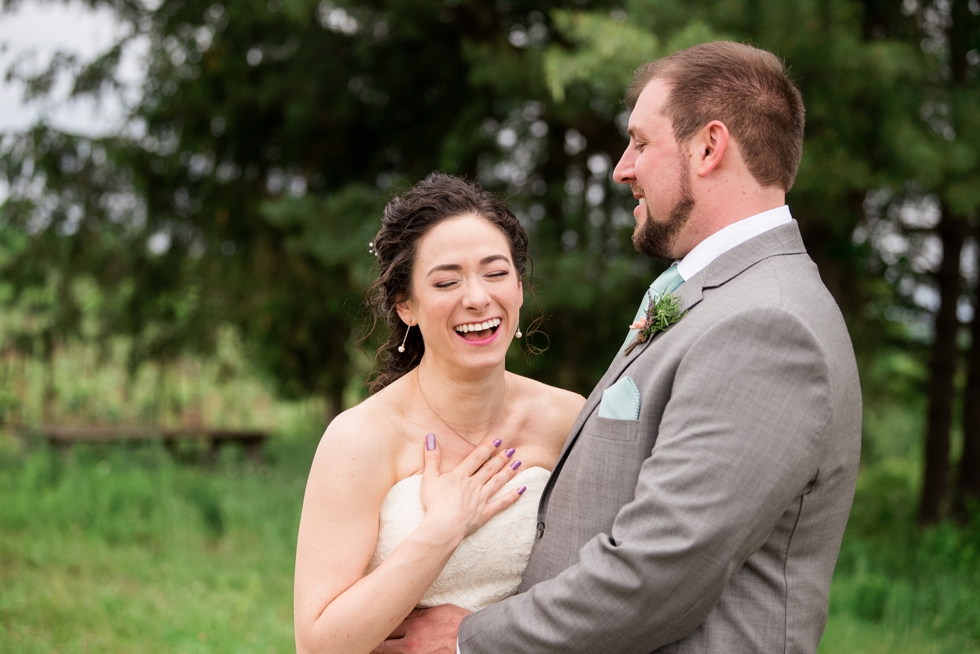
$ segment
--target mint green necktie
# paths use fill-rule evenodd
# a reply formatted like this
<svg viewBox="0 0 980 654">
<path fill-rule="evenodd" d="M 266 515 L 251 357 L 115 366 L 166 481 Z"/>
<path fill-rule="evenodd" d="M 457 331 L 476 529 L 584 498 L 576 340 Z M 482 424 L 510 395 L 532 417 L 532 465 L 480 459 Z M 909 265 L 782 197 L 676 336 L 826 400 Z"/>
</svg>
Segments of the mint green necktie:
<svg viewBox="0 0 980 654">
<path fill-rule="evenodd" d="M 634 319 L 634 323 L 645 316 L 650 303 L 650 298 L 657 298 L 665 293 L 671 293 L 685 281 L 679 272 L 675 263 L 662 273 L 650 286 L 642 301 Z M 639 330 L 631 329 L 623 345 L 620 349 L 621 352 L 627 348 L 635 340 Z"/>
</svg>

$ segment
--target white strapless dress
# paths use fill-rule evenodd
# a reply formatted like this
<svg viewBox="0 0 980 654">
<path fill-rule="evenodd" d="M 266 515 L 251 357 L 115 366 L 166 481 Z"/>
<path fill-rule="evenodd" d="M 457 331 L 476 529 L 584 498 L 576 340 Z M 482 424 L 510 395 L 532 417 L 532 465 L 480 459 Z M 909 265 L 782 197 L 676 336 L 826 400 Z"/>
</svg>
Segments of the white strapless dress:
<svg viewBox="0 0 980 654">
<path fill-rule="evenodd" d="M 438 577 L 418 604 L 422 607 L 431 607 L 447 603 L 458 605 L 472 611 L 477 611 L 516 593 L 528 560 L 535 537 L 538 503 L 551 472 L 541 467 L 532 467 L 522 471 L 506 484 L 502 492 L 525 485 L 527 489 L 518 502 L 491 519 L 480 529 L 463 540 Z M 396 483 L 383 500 L 380 512 L 380 529 L 376 549 L 366 574 L 378 567 L 408 535 L 416 529 L 425 514 L 420 499 L 421 475 L 414 475 Z"/>
</svg>

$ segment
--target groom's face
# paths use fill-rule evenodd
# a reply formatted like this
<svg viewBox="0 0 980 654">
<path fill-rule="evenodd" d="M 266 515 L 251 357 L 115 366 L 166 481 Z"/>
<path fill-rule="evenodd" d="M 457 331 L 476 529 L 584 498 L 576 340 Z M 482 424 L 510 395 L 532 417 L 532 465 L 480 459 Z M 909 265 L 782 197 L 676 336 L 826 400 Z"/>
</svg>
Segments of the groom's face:
<svg viewBox="0 0 980 654">
<path fill-rule="evenodd" d="M 642 253 L 655 258 L 670 259 L 680 258 L 685 253 L 677 252 L 677 237 L 687 223 L 695 205 L 691 189 L 689 156 L 686 148 L 677 143 L 670 119 L 661 111 L 670 91 L 664 80 L 653 79 L 640 94 L 629 121 L 630 142 L 614 172 L 614 178 L 618 183 L 629 184 L 638 203 L 633 212 L 637 222 L 633 237 L 635 248 Z"/>
</svg>

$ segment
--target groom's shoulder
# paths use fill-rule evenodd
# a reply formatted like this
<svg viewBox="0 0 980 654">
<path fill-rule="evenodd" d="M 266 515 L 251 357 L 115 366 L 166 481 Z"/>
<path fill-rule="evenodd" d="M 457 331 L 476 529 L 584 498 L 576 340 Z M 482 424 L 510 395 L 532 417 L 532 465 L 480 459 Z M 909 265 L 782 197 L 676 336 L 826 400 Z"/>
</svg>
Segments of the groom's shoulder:
<svg viewBox="0 0 980 654">
<path fill-rule="evenodd" d="M 852 351 L 846 325 L 838 304 L 823 281 L 818 268 L 806 252 L 795 252 L 763 258 L 718 288 L 720 302 L 715 308 L 725 316 L 733 318 L 741 314 L 765 315 L 771 322 L 771 330 L 778 326 L 795 323 L 809 331 L 825 346 L 835 350 Z"/>
<path fill-rule="evenodd" d="M 803 252 L 779 253 L 759 259 L 729 279 L 718 285 L 725 290 L 725 294 L 752 295 L 755 299 L 754 306 L 764 303 L 780 304 L 788 308 L 797 308 L 806 313 L 808 309 L 824 309 L 831 305 L 836 309 L 836 303 L 823 281 L 818 268 L 808 254 Z"/>
</svg>

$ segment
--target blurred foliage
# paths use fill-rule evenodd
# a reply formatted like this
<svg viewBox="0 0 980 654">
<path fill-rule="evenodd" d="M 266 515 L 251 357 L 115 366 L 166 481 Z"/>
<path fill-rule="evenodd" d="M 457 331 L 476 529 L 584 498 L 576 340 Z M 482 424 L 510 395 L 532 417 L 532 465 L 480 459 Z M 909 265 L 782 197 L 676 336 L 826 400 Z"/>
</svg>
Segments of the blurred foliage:
<svg viewBox="0 0 980 654">
<path fill-rule="evenodd" d="M 51 298 L 36 310 L 46 318 L 11 341 L 43 354 L 80 329 L 80 308 L 70 286 L 85 278 L 108 291 L 96 331 L 101 337 L 121 333 L 135 338 L 131 361 L 172 359 L 182 352 L 211 352 L 221 324 L 240 329 L 254 361 L 290 396 L 318 394 L 340 407 L 351 369 L 361 292 L 372 274 L 366 248 L 387 196 L 436 170 L 468 175 L 505 194 L 532 235 L 551 349 L 528 364 L 514 357 L 514 369 L 586 393 L 611 357 L 642 289 L 655 270 L 629 246 L 631 197 L 611 181 L 611 170 L 625 143 L 622 96 L 630 70 L 642 61 L 713 38 L 736 38 L 770 49 L 788 61 L 808 104 L 807 145 L 791 204 L 825 280 L 847 313 L 860 350 L 880 340 L 885 319 L 864 309 L 882 295 L 867 249 L 853 243 L 852 233 L 864 219 L 868 191 L 888 189 L 890 203 L 914 180 L 922 194 L 957 171 L 976 171 L 970 146 L 936 137 L 920 116 L 930 70 L 916 17 L 895 2 L 719 0 L 691 3 L 672 0 L 447 2 L 390 0 L 354 3 L 314 2 L 164 3 L 156 7 L 92 0 L 92 6 L 109 6 L 131 30 L 110 53 L 88 65 L 58 57 L 34 79 L 33 93 L 44 94 L 46 80 L 69 74 L 79 95 L 111 89 L 121 51 L 139 38 L 149 43 L 146 79 L 125 129 L 100 140 L 61 134 L 46 126 L 4 137 L 0 168 L 12 191 L 4 208 L 3 279 L 13 289 L 7 301 L 28 302 L 32 288 Z M 950 186 L 950 199 L 969 209 L 975 187 L 966 178 Z"/>
<path fill-rule="evenodd" d="M 214 427 L 271 431 L 296 422 L 297 416 L 314 415 L 321 421 L 320 432 L 327 425 L 323 398 L 309 398 L 299 401 L 285 401 L 277 397 L 267 380 L 257 376 L 238 334 L 229 326 L 218 331 L 213 353 L 206 358 L 187 354 L 162 362 L 145 361 L 132 371 L 128 366 L 134 345 L 131 338 L 120 336 L 96 343 L 84 338 L 72 338 L 58 348 L 50 359 L 7 352 L 0 356 L 0 430 L 18 428 L 29 431 L 41 423 L 69 425 L 155 425 L 163 427 Z M 0 341 L 24 322 L 24 312 L 9 310 L 0 315 Z M 91 297 L 99 294 L 90 287 L 86 293 L 86 303 L 97 305 L 84 316 L 83 324 L 94 320 L 99 302 Z"/>
<path fill-rule="evenodd" d="M 549 349 L 526 360 L 513 348 L 511 369 L 587 394 L 614 354 L 645 286 L 662 266 L 636 254 L 630 243 L 633 200 L 610 176 L 626 142 L 627 109 L 620 103 L 631 69 L 644 60 L 711 39 L 731 38 L 769 49 L 785 60 L 807 103 L 806 141 L 799 175 L 788 199 L 821 275 L 845 313 L 865 380 L 897 351 L 924 362 L 942 346 L 953 365 L 932 366 L 919 390 L 952 388 L 959 323 L 948 307 L 973 308 L 979 247 L 968 233 L 978 222 L 980 7 L 974 0 L 495 0 L 251 0 L 227 4 L 200 0 L 146 5 L 126 0 L 87 0 L 88 6 L 109 8 L 125 28 L 117 45 L 91 63 L 60 55 L 41 71 L 16 70 L 32 97 L 43 98 L 57 80 L 68 79 L 77 97 L 111 92 L 126 48 L 147 44 L 146 75 L 121 131 L 99 139 L 63 133 L 47 125 L 0 137 L 0 178 L 11 191 L 0 211 L 0 304 L 19 316 L 3 325 L 2 351 L 49 361 L 72 338 L 103 344 L 120 335 L 129 339 L 129 367 L 215 352 L 223 328 L 240 333 L 248 361 L 288 397 L 319 396 L 335 412 L 357 397 L 366 359 L 353 346 L 367 324 L 360 301 L 374 264 L 367 250 L 386 199 L 436 169 L 467 176 L 504 195 L 530 233 L 539 306 L 549 319 L 531 342 Z M 937 275 L 947 240 L 963 251 L 964 278 Z M 942 329 L 935 331 L 937 288 L 947 308 Z M 866 398 L 891 392 L 865 382 Z M 367 340 L 368 354 L 384 333 Z"/>
</svg>

